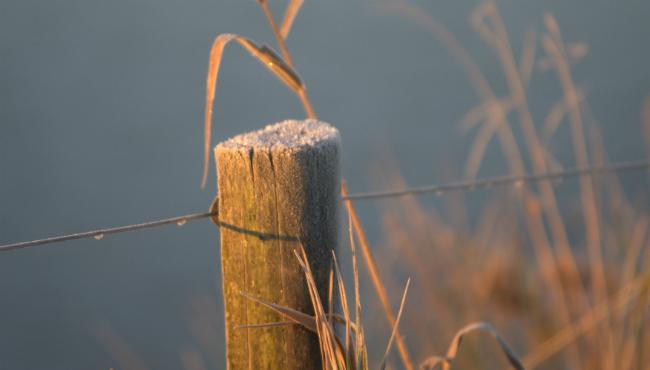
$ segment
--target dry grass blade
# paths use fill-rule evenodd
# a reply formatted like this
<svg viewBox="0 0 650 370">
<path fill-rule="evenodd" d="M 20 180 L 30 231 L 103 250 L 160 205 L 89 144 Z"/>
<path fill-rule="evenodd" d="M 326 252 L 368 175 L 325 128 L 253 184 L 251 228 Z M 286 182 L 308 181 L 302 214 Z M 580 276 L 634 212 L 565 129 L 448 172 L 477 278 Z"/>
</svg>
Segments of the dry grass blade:
<svg viewBox="0 0 650 370">
<path fill-rule="evenodd" d="M 488 105 L 493 103 L 491 102 L 482 102 L 477 105 L 466 112 L 461 119 L 459 124 L 459 128 L 462 133 L 466 133 L 470 131 L 473 127 L 477 126 L 483 121 L 487 119 L 488 113 Z"/>
<path fill-rule="evenodd" d="M 488 115 L 486 122 L 482 125 L 473 139 L 470 151 L 467 158 L 464 172 L 466 177 L 472 179 L 476 178 L 478 172 L 484 159 L 487 148 L 492 139 L 497 132 L 499 124 L 503 121 L 504 115 L 500 113 L 497 116 L 493 115 Z"/>
<path fill-rule="evenodd" d="M 514 103 L 510 97 L 507 97 L 499 99 L 486 99 L 476 106 L 472 108 L 464 114 L 460 121 L 459 125 L 461 132 L 466 133 L 476 126 L 477 126 L 482 122 L 488 120 L 490 116 L 498 116 L 502 114 L 508 115 L 515 107 Z"/>
<path fill-rule="evenodd" d="M 542 130 L 541 134 L 542 136 L 542 140 L 544 143 L 548 143 L 554 135 L 567 114 L 567 110 L 563 99 L 553 104 L 553 105 L 546 116 Z"/>
<path fill-rule="evenodd" d="M 581 42 L 574 42 L 566 45 L 568 57 L 573 61 L 577 61 L 583 58 L 588 54 L 589 50 L 589 45 L 585 43 Z"/>
<path fill-rule="evenodd" d="M 305 275 L 315 315 L 316 327 L 321 350 L 323 365 L 324 369 L 344 369 L 346 364 L 344 352 L 342 346 L 335 335 L 334 330 L 326 316 L 313 275 L 304 247 L 300 243 L 300 251 L 293 250 L 297 260 Z"/>
<path fill-rule="evenodd" d="M 449 346 L 446 356 L 447 357 L 433 356 L 427 359 L 420 365 L 420 369 L 434 369 L 437 365 L 442 365 L 443 370 L 448 370 L 457 354 L 464 336 L 470 333 L 478 331 L 488 333 L 494 337 L 503 351 L 512 367 L 518 370 L 523 370 L 525 369 L 522 363 L 517 356 L 504 339 L 503 340 L 494 327 L 488 323 L 478 322 L 466 326 L 456 333 Z"/>
<path fill-rule="evenodd" d="M 294 66 L 292 58 L 285 41 L 286 37 L 283 37 L 280 29 L 277 24 L 270 8 L 267 0 L 258 0 L 276 40 L 284 60 L 289 67 L 293 68 Z M 309 118 L 316 118 L 315 112 L 307 95 L 306 89 L 301 84 L 301 89 L 296 93 L 301 101 L 306 113 Z M 290 2 L 287 9 L 291 24 L 293 23 L 293 19 L 297 14 L 301 4 Z M 290 23 L 287 26 L 287 35 L 290 28 Z M 286 18 L 284 22 L 288 22 Z"/>
<path fill-rule="evenodd" d="M 492 139 L 498 132 L 503 121 L 504 123 L 509 112 L 513 108 L 509 99 L 506 100 L 496 101 L 488 105 L 484 124 L 480 128 L 473 141 L 467 161 L 465 173 L 467 177 L 474 178 L 478 172 L 485 155 L 488 145 Z"/>
<path fill-rule="evenodd" d="M 138 370 L 148 370 L 150 369 L 143 361 L 138 354 L 134 352 L 133 348 L 125 341 L 123 337 L 119 335 L 112 326 L 105 322 L 99 322 L 94 325 L 93 331 L 95 336 L 102 344 L 120 368 Z"/>
<path fill-rule="evenodd" d="M 354 358 L 354 352 L 351 353 L 351 336 L 350 323 L 351 323 L 348 304 L 347 296 L 342 276 L 341 275 L 339 266 L 337 261 L 336 256 L 332 250 L 332 255 L 336 272 L 337 283 L 341 302 L 341 309 L 342 307 L 345 323 L 345 353 L 349 363 L 353 363 L 352 359 Z"/>
<path fill-rule="evenodd" d="M 548 43 L 558 44 L 562 46 L 561 54 L 567 61 L 567 63 L 575 63 L 579 61 L 587 55 L 589 51 L 589 45 L 583 42 L 563 43 L 558 27 L 552 34 L 549 29 L 549 35 L 546 36 L 547 40 L 545 42 L 542 38 L 543 42 L 547 43 L 544 47 L 548 49 Z M 547 70 L 553 67 L 555 63 L 552 56 L 543 59 L 538 62 L 539 68 L 542 70 Z M 549 19 L 553 19 L 552 15 L 548 15 Z"/>
<path fill-rule="evenodd" d="M 543 142 L 548 143 L 554 135 L 566 116 L 568 112 L 565 100 L 563 99 L 556 102 L 549 111 L 545 119 L 541 134 Z M 578 104 L 582 103 L 586 98 L 586 93 L 578 88 L 577 93 Z"/>
<path fill-rule="evenodd" d="M 224 49 L 227 44 L 238 36 L 234 34 L 221 34 L 214 41 L 210 52 L 209 65 L 206 86 L 205 126 L 204 133 L 204 162 L 203 175 L 201 184 L 201 188 L 205 187 L 207 179 L 209 166 L 209 153 L 212 118 L 213 111 L 212 109 L 215 93 L 217 79 Z"/>
<path fill-rule="evenodd" d="M 302 322 L 290 321 L 282 321 L 266 323 L 259 324 L 255 324 L 243 325 L 237 326 L 237 329 L 253 329 L 260 328 L 277 327 L 295 325 L 300 325 L 309 330 L 313 332 L 317 332 L 314 330 L 315 326 L 315 317 L 309 315 L 309 325 L 307 326 L 302 324 Z M 329 321 L 344 325 L 346 324 L 346 318 L 339 314 L 328 314 Z M 357 329 L 356 325 L 354 323 L 350 323 L 350 330 L 356 333 Z M 291 310 L 292 309 L 282 306 L 283 308 Z M 283 312 L 276 311 L 283 315 Z"/>
<path fill-rule="evenodd" d="M 447 358 L 452 359 L 456 356 L 463 337 L 468 334 L 475 331 L 482 331 L 491 334 L 496 339 L 505 355 L 506 355 L 511 365 L 518 370 L 524 370 L 524 367 L 517 356 L 504 339 L 503 340 L 494 327 L 488 323 L 478 323 L 471 324 L 460 330 L 455 336 L 447 352 Z"/>
<path fill-rule="evenodd" d="M 461 128 L 478 124 L 482 121 L 484 121 L 477 133 L 472 143 L 465 168 L 465 175 L 469 178 L 475 178 L 482 163 L 488 146 L 493 137 L 498 134 L 503 140 L 504 124 L 507 125 L 507 116 L 515 107 L 513 101 L 509 98 L 496 100 L 491 99 L 480 105 L 485 108 L 480 117 L 477 112 L 469 112 L 461 123 Z M 470 119 L 476 121 L 469 121 Z"/>
<path fill-rule="evenodd" d="M 351 216 L 348 213 L 348 229 L 352 261 L 354 282 L 355 302 L 355 324 L 358 329 L 355 333 L 355 357 L 357 362 L 356 365 L 358 369 L 366 369 L 368 364 L 364 333 L 362 324 L 361 311 L 360 289 L 359 280 L 359 275 L 356 251 L 356 246 L 352 226 Z M 347 184 L 343 182 L 342 187 L 343 193 L 347 194 Z"/>
<path fill-rule="evenodd" d="M 279 56 L 270 47 L 263 45 L 256 49 L 257 53 L 252 54 L 270 70 L 295 93 L 298 95 L 303 88 L 303 84 L 300 78 L 294 70 Z"/>
<path fill-rule="evenodd" d="M 524 83 L 524 85 L 528 85 L 531 77 L 534 65 L 535 58 L 536 44 L 536 39 L 537 39 L 535 31 L 533 29 L 529 29 L 525 34 L 523 49 L 522 54 L 520 61 L 520 74 Z"/>
<path fill-rule="evenodd" d="M 309 330 L 316 332 L 316 326 L 315 322 L 314 317 L 284 306 L 269 302 L 265 300 L 255 297 L 251 296 L 244 292 L 240 294 L 248 299 L 258 303 L 269 308 L 294 322 L 299 324 L 303 326 Z M 270 325 L 268 324 L 259 324 L 262 325 Z"/>
<path fill-rule="evenodd" d="M 496 50 L 499 48 L 499 43 L 504 41 L 506 34 L 494 17 L 497 12 L 496 4 L 492 1 L 485 1 L 476 7 L 470 16 L 470 21 L 484 42 Z"/>
<path fill-rule="evenodd" d="M 402 315 L 405 303 L 406 298 L 410 284 L 411 279 L 409 278 L 406 283 L 402 297 L 396 320 L 394 326 L 393 324 L 392 332 L 385 351 L 380 367 L 381 370 L 384 370 L 386 366 L 386 362 L 396 335 L 398 326 Z"/>
<path fill-rule="evenodd" d="M 303 0 L 290 0 L 287 6 L 284 17 L 281 27 L 280 32 L 282 36 L 285 41 L 288 36 L 293 25 L 295 19 L 301 8 L 303 4 Z"/>
<path fill-rule="evenodd" d="M 547 12 L 544 16 L 544 23 L 546 28 L 549 33 L 554 39 L 559 40 L 560 36 L 560 30 L 559 25 L 556 19 L 552 14 L 548 13 Z"/>
<path fill-rule="evenodd" d="M 236 329 L 253 329 L 262 328 L 279 327 L 288 326 L 297 324 L 296 322 L 290 321 L 283 321 L 279 322 L 273 322 L 269 323 L 257 324 L 241 325 L 236 327 Z"/>
<path fill-rule="evenodd" d="M 206 82 L 206 98 L 205 115 L 204 138 L 204 162 L 203 175 L 201 185 L 202 189 L 206 185 L 209 168 L 209 154 L 211 138 L 211 131 L 213 111 L 213 106 L 217 81 L 224 50 L 227 44 L 232 41 L 236 41 L 271 71 L 295 93 L 302 98 L 304 88 L 302 82 L 295 71 L 289 66 L 270 48 L 264 45 L 258 46 L 251 40 L 235 34 L 222 34 L 217 37 L 213 43 L 210 53 L 208 72 Z"/>
<path fill-rule="evenodd" d="M 630 238 L 628 250 L 626 251 L 622 267 L 622 271 L 620 280 L 622 284 L 626 284 L 631 281 L 636 274 L 637 266 L 643 248 L 646 244 L 648 225 L 648 221 L 646 217 L 641 216 L 634 226 Z"/>
</svg>

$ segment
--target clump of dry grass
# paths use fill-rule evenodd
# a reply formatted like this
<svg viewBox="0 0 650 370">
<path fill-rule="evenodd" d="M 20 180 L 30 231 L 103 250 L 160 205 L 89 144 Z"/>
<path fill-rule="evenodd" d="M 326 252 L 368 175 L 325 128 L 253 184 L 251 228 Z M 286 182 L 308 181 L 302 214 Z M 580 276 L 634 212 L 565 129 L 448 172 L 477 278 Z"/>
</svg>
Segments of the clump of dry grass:
<svg viewBox="0 0 650 370">
<path fill-rule="evenodd" d="M 399 334 L 398 326 L 403 313 L 410 282 L 409 277 L 403 290 L 401 302 L 396 317 L 391 309 L 385 286 L 377 272 L 377 267 L 355 209 L 348 199 L 345 206 L 348 212 L 349 238 L 351 252 L 354 284 L 354 319 L 351 314 L 346 289 L 336 255 L 332 252 L 333 268 L 330 273 L 330 284 L 328 297 L 330 312 L 326 312 L 318 291 L 305 250 L 302 246 L 294 252 L 304 273 L 314 312 L 313 316 L 251 296 L 242 291 L 245 297 L 278 313 L 289 321 L 244 326 L 248 329 L 298 324 L 317 334 L 319 339 L 323 369 L 368 369 L 369 365 L 365 335 L 361 315 L 361 304 L 359 284 L 359 270 L 356 257 L 356 239 L 360 240 L 365 264 L 376 292 L 383 306 L 385 315 L 392 328 L 389 340 L 379 365 L 379 369 L 385 369 L 393 343 L 397 340 L 403 366 L 408 369 L 414 367 L 403 338 Z M 513 368 L 523 370 L 522 362 L 493 326 L 487 323 L 479 322 L 466 326 L 456 333 L 450 344 L 445 356 L 430 356 L 420 363 L 419 369 L 433 369 L 440 365 L 444 370 L 448 370 L 456 357 L 463 337 L 472 332 L 479 331 L 488 333 L 493 336 Z M 342 314 L 332 314 L 333 302 L 334 280 L 336 283 Z M 336 336 L 335 323 L 341 324 L 344 328 L 342 338 Z M 344 183 L 342 190 L 343 197 L 347 196 L 347 189 Z"/>
<path fill-rule="evenodd" d="M 329 301 L 330 312 L 326 312 L 315 282 L 305 250 L 301 244 L 299 250 L 294 251 L 299 264 L 304 272 L 306 282 L 310 295 L 314 312 L 314 317 L 309 315 L 269 302 L 250 296 L 243 292 L 244 296 L 275 311 L 288 320 L 287 322 L 269 323 L 244 327 L 248 328 L 268 327 L 291 324 L 298 324 L 317 334 L 321 350 L 321 356 L 324 369 L 369 369 L 368 358 L 365 338 L 361 315 L 361 307 L 358 270 L 354 245 L 355 241 L 351 240 L 351 250 L 353 258 L 354 294 L 354 312 L 351 316 L 347 292 L 335 254 L 332 252 L 333 266 L 330 274 Z M 404 308 L 410 280 L 408 280 L 404 289 L 398 315 L 394 322 L 392 333 L 388 342 L 380 368 L 385 368 L 386 361 L 396 335 L 399 322 Z M 334 305 L 333 292 L 336 288 L 342 314 L 335 314 L 331 312 Z M 335 326 L 338 322 L 344 327 L 342 338 L 337 337 Z M 349 236 L 353 238 L 351 227 Z"/>
<path fill-rule="evenodd" d="M 305 250 L 301 244 L 299 251 L 294 251 L 305 276 L 315 314 L 311 316 L 277 304 L 241 293 L 246 297 L 273 310 L 289 321 L 245 326 L 241 329 L 249 329 L 297 324 L 302 326 L 318 335 L 321 351 L 321 356 L 324 369 L 340 370 L 349 369 L 369 369 L 368 357 L 361 315 L 358 268 L 356 264 L 352 218 L 352 213 L 349 213 L 350 229 L 350 242 L 353 258 L 353 274 L 355 285 L 355 305 L 354 322 L 351 316 L 345 286 L 335 254 L 333 253 L 333 268 L 330 281 L 329 308 L 333 307 L 332 295 L 334 274 L 340 299 L 340 304 L 343 314 L 334 314 L 326 312 L 320 298 Z M 431 356 L 420 363 L 419 369 L 435 369 L 439 364 L 443 370 L 448 370 L 455 359 L 464 336 L 476 331 L 482 331 L 493 336 L 511 365 L 517 370 L 524 370 L 522 362 L 493 326 L 487 323 L 478 322 L 466 326 L 456 333 L 450 344 L 445 356 Z M 408 279 L 404 288 L 397 316 L 393 319 L 390 307 L 387 316 L 392 323 L 392 331 L 379 366 L 382 370 L 386 368 L 388 357 L 394 341 L 398 336 L 398 326 L 403 313 L 411 279 Z M 336 336 L 335 322 L 344 326 L 343 339 Z M 375 281 L 376 287 L 385 290 L 383 283 Z M 404 367 L 413 367 L 410 362 Z M 366 267 L 371 266 L 366 262 Z"/>
<path fill-rule="evenodd" d="M 403 329 L 424 339 L 427 332 L 448 338 L 460 324 L 479 319 L 490 320 L 525 353 L 523 363 L 528 368 L 616 369 L 650 369 L 646 355 L 650 342 L 642 333 L 648 331 L 647 308 L 649 237 L 647 227 L 648 213 L 631 204 L 616 177 L 581 178 L 577 190 L 578 207 L 576 213 L 559 203 L 553 183 L 546 182 L 505 192 L 488 201 L 475 225 L 455 225 L 453 218 L 430 208 L 424 209 L 412 198 L 388 202 L 383 212 L 385 249 L 379 260 L 387 261 L 392 270 L 413 272 L 423 288 L 413 294 L 419 299 L 415 306 L 427 308 L 412 314 L 415 318 L 435 314 L 425 326 L 420 319 L 413 325 L 406 316 Z M 607 159 L 598 128 L 590 112 L 586 94 L 572 79 L 571 68 L 589 52 L 586 43 L 565 41 L 558 23 L 551 14 L 544 15 L 542 32 L 529 31 L 518 61 L 507 31 L 494 2 L 488 1 L 478 6 L 470 17 L 470 23 L 500 61 L 509 91 L 506 96 L 497 96 L 470 55 L 445 27 L 410 2 L 398 1 L 383 8 L 405 17 L 429 32 L 447 48 L 465 70 L 481 101 L 462 121 L 465 131 L 477 129 L 466 167 L 468 176 L 472 176 L 479 170 L 487 144 L 496 138 L 512 174 L 543 172 L 563 166 L 549 148 L 561 125 L 568 124 L 575 162 L 572 166 L 607 163 Z M 527 97 L 534 65 L 541 73 L 554 73 L 561 85 L 561 100 L 552 105 L 542 125 L 536 125 Z M 465 366 L 486 368 L 484 351 L 470 348 Z M 438 339 L 410 343 L 419 356 L 442 344 Z M 389 186 L 401 186 L 404 182 L 396 171 L 383 179 Z M 465 210 L 464 202 L 460 196 L 451 207 Z M 650 116 L 647 102 L 642 117 Z M 582 234 L 573 225 L 582 226 Z M 523 144 L 514 139 L 521 136 Z"/>
</svg>

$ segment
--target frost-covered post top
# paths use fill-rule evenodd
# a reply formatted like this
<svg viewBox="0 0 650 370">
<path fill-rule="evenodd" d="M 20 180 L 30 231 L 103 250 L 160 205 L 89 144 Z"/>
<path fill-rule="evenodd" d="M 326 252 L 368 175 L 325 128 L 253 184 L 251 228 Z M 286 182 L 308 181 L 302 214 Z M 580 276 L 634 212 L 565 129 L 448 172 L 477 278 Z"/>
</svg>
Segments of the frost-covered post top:
<svg viewBox="0 0 650 370">
<path fill-rule="evenodd" d="M 219 144 L 216 148 L 233 149 L 272 150 L 300 149 L 312 148 L 324 145 L 340 145 L 340 138 L 338 130 L 334 127 L 327 123 L 312 119 L 307 120 L 288 120 L 278 123 L 269 125 L 262 129 L 255 131 L 235 136 Z"/>
</svg>

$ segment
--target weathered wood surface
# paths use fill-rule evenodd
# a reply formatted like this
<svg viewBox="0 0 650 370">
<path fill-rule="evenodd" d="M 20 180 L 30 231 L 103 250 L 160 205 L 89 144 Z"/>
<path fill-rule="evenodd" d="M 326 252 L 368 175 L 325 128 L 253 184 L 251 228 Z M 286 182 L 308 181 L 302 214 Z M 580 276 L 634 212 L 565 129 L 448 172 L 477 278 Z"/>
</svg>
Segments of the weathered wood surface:
<svg viewBox="0 0 650 370">
<path fill-rule="evenodd" d="M 293 251 L 298 248 L 298 240 L 302 241 L 307 252 L 323 301 L 326 305 L 327 280 L 331 263 L 331 252 L 337 245 L 340 176 L 339 171 L 340 143 L 338 131 L 330 125 L 314 120 L 286 121 L 255 132 L 237 136 L 218 145 L 215 149 L 218 176 L 219 218 L 221 225 L 221 256 L 226 323 L 227 364 L 229 369 L 321 369 L 320 352 L 316 335 L 296 325 L 279 327 L 244 329 L 239 326 L 288 321 L 269 309 L 242 296 L 241 292 L 306 313 L 314 314 L 304 277 Z"/>
</svg>

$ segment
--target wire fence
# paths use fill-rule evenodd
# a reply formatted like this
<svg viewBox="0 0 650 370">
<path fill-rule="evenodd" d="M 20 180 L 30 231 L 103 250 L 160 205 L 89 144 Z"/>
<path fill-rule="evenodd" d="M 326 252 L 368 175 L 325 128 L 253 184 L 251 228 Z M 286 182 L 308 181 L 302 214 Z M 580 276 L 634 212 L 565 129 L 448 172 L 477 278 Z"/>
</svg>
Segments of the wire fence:
<svg viewBox="0 0 650 370">
<path fill-rule="evenodd" d="M 372 200 L 429 194 L 442 195 L 449 192 L 462 191 L 467 192 L 482 189 L 487 189 L 511 185 L 521 186 L 531 183 L 543 181 L 553 181 L 588 176 L 628 172 L 637 172 L 650 169 L 650 160 L 638 160 L 605 165 L 592 166 L 535 174 L 511 175 L 428 186 L 407 188 L 395 190 L 370 192 L 353 193 L 341 198 L 341 201 L 351 201 Z M 218 215 L 218 212 L 203 212 L 190 214 L 129 225 L 95 230 L 9 244 L 0 245 L 0 252 L 4 252 L 18 249 L 64 242 L 72 240 L 89 238 L 102 239 L 108 235 L 154 228 L 173 224 L 182 225 L 190 221 L 203 219 Z"/>
</svg>

